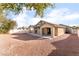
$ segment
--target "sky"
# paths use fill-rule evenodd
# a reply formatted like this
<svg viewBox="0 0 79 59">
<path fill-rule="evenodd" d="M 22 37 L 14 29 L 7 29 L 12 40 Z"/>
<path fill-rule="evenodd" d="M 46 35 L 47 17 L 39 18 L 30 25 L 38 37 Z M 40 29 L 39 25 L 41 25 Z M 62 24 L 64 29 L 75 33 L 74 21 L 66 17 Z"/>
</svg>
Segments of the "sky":
<svg viewBox="0 0 79 59">
<path fill-rule="evenodd" d="M 16 21 L 18 25 L 18 27 L 22 27 L 23 26 L 28 27 L 29 25 L 33 25 L 37 24 L 40 20 L 42 20 L 52 23 L 57 24 L 61 24 L 73 26 L 75 25 L 79 26 L 79 3 L 55 3 L 55 7 L 53 8 L 48 8 L 45 10 L 44 17 L 42 18 L 38 17 L 34 17 L 35 13 L 36 12 L 32 10 L 32 11 L 27 10 L 24 8 L 23 7 L 23 12 L 20 12 L 20 14 L 15 16 L 14 13 L 10 12 L 9 13 L 7 17 L 11 19 Z"/>
</svg>

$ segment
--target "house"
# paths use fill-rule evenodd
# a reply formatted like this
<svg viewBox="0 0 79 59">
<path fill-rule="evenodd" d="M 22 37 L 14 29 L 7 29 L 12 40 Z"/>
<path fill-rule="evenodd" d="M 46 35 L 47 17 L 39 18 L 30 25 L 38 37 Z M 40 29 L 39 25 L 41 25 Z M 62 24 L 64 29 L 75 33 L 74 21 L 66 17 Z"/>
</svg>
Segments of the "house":
<svg viewBox="0 0 79 59">
<path fill-rule="evenodd" d="M 65 25 L 61 24 L 59 24 L 65 27 L 65 33 L 68 34 L 79 34 L 79 27 L 77 26 L 71 26 L 73 27 Z"/>
<path fill-rule="evenodd" d="M 35 33 L 34 26 L 32 25 L 31 24 L 28 28 L 28 32 L 31 33 Z"/>
<path fill-rule="evenodd" d="M 72 34 L 79 34 L 79 27 L 75 26 L 73 26 L 72 29 Z"/>
<path fill-rule="evenodd" d="M 78 34 L 79 36 L 79 27 L 75 26 L 72 27 L 67 25 L 59 24 L 53 24 L 42 20 L 40 21 L 35 25 L 30 25 L 28 28 L 29 32 L 32 33 L 38 34 L 42 36 L 49 36 L 54 38 L 55 37 L 60 36 L 64 34 Z"/>
<path fill-rule="evenodd" d="M 61 24 L 59 25 L 64 26 L 65 30 L 66 35 L 67 34 L 71 34 L 73 29 L 73 27 L 66 25 Z"/>
<path fill-rule="evenodd" d="M 53 24 L 42 20 L 41 21 L 37 23 L 37 24 L 33 26 L 29 26 L 29 32 L 41 35 L 41 36 L 45 36 L 56 37 L 64 34 L 65 32 L 65 27 L 57 24 Z"/>
</svg>

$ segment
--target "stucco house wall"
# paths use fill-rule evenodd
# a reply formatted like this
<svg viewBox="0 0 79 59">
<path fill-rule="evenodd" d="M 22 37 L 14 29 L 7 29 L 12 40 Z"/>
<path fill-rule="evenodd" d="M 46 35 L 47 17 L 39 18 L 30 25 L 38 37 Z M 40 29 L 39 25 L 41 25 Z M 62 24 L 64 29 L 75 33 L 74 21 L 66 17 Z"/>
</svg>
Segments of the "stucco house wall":
<svg viewBox="0 0 79 59">
<path fill-rule="evenodd" d="M 78 37 L 79 35 L 79 29 L 78 27 L 77 31 Z"/>
<path fill-rule="evenodd" d="M 40 35 L 40 28 L 35 29 L 37 30 L 37 33 L 35 33 Z"/>
<path fill-rule="evenodd" d="M 63 28 L 58 28 L 58 36 L 63 35 L 65 33 L 65 29 Z"/>
<path fill-rule="evenodd" d="M 55 35 L 55 27 L 53 27 L 53 38 L 57 37 L 57 35 Z"/>
<path fill-rule="evenodd" d="M 28 28 L 28 32 L 30 33 L 34 33 L 35 32 L 34 27 L 30 25 Z"/>
<path fill-rule="evenodd" d="M 78 26 L 77 31 L 78 37 L 79 35 L 79 28 Z"/>
<path fill-rule="evenodd" d="M 52 24 L 44 21 L 42 21 L 38 22 L 34 27 L 34 30 L 32 30 L 32 33 L 38 34 L 42 36 L 50 36 L 54 38 L 58 36 L 63 35 L 65 32 L 64 27 L 61 26 L 56 24 Z M 30 27 L 29 26 L 29 28 L 30 28 Z"/>
<path fill-rule="evenodd" d="M 46 28 L 51 28 L 51 37 L 53 37 L 53 26 L 48 24 L 45 24 L 41 26 L 40 29 L 40 35 L 42 35 L 42 29 L 48 27 Z"/>
<path fill-rule="evenodd" d="M 55 27 L 54 26 L 53 31 L 53 36 L 54 38 L 61 35 L 65 34 L 65 28 L 62 28 L 58 27 L 56 31 Z"/>
<path fill-rule="evenodd" d="M 45 27 L 51 28 L 51 37 L 55 38 L 56 37 L 64 34 L 65 33 L 65 29 L 63 28 L 58 27 L 57 29 L 57 33 L 55 30 L 55 27 L 53 25 L 47 24 L 45 24 L 41 26 L 40 29 L 40 35 L 42 35 L 42 28 L 47 28 Z M 58 35 L 55 35 L 56 34 Z"/>
</svg>

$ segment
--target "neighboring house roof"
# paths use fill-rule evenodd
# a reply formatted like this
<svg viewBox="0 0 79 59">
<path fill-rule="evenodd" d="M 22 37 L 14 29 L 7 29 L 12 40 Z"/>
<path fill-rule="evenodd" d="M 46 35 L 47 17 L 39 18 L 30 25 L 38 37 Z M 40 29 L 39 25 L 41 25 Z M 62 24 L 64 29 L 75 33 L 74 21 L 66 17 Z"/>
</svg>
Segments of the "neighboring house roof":
<svg viewBox="0 0 79 59">
<path fill-rule="evenodd" d="M 34 27 L 34 25 L 30 25 L 28 28 Z"/>
<path fill-rule="evenodd" d="M 66 28 L 73 28 L 71 26 L 60 24 L 60 25 L 65 27 Z"/>
<path fill-rule="evenodd" d="M 65 27 L 58 24 L 53 24 L 46 21 L 41 20 L 41 21 L 37 23 L 34 27 L 39 27 L 47 23 L 47 24 L 51 25 L 55 27 L 60 27 L 64 28 Z"/>
<path fill-rule="evenodd" d="M 34 28 L 34 25 L 31 25 L 26 29 L 30 30 Z"/>
<path fill-rule="evenodd" d="M 79 29 L 79 27 L 78 26 L 74 26 L 71 28 L 75 29 Z"/>
<path fill-rule="evenodd" d="M 42 25 L 46 24 L 46 23 L 55 27 L 66 28 L 70 28 L 74 29 L 75 28 L 79 29 L 78 25 L 77 27 L 75 26 L 72 27 L 67 25 L 59 24 L 55 24 L 42 20 L 41 20 L 35 25 L 30 25 L 28 28 L 28 29 L 31 28 L 41 27 Z"/>
</svg>

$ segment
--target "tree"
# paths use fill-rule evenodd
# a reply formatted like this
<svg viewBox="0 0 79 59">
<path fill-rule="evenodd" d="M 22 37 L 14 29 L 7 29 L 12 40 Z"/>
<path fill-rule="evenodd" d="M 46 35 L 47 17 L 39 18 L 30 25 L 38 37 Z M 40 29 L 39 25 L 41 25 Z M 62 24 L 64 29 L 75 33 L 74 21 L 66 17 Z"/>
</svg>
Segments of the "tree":
<svg viewBox="0 0 79 59">
<path fill-rule="evenodd" d="M 0 3 L 0 17 L 3 17 L 1 18 L 0 19 L 0 33 L 5 33 L 9 31 L 11 29 L 16 25 L 16 22 L 11 20 L 6 20 L 6 18 L 2 15 L 3 13 L 3 11 L 7 11 L 8 10 L 14 12 L 16 13 L 14 14 L 19 14 L 20 12 L 21 10 L 22 12 L 23 7 L 26 7 L 26 9 L 31 10 L 35 10 L 36 12 L 35 16 L 40 15 L 38 16 L 43 17 L 44 12 L 46 8 L 50 7 L 54 7 L 54 4 L 48 3 Z"/>
<path fill-rule="evenodd" d="M 36 12 L 36 17 L 38 15 L 42 17 L 43 17 L 44 11 L 46 8 L 50 7 L 54 7 L 54 4 L 48 3 L 1 3 L 0 6 L 0 11 L 2 12 L 4 10 L 9 10 L 15 12 L 17 15 L 21 10 L 22 12 L 22 8 L 25 7 L 29 10 L 35 10 Z"/>
<path fill-rule="evenodd" d="M 0 21 L 0 33 L 7 33 L 10 32 L 8 31 L 12 29 L 16 26 L 16 22 L 12 20 L 9 20 L 4 17 L 1 17 L 0 20 L 2 19 L 2 21 Z"/>
</svg>

